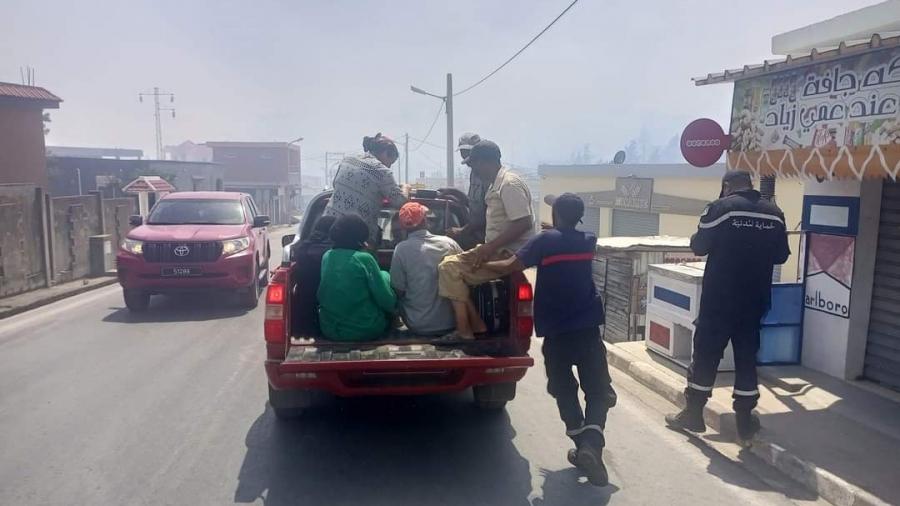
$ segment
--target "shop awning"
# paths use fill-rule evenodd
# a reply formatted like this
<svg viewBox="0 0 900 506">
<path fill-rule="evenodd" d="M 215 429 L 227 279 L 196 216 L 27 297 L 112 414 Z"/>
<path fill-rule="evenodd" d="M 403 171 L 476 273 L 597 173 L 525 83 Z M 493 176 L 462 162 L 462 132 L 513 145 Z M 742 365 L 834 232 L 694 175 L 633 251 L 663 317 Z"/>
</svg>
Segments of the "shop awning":
<svg viewBox="0 0 900 506">
<path fill-rule="evenodd" d="M 807 55 L 763 62 L 692 79 L 697 86 L 728 82 L 735 82 L 730 131 L 732 142 L 725 161 L 729 170 L 747 170 L 757 174 L 830 180 L 837 179 L 897 178 L 900 171 L 900 35 L 884 38 L 876 34 L 866 41 L 841 44 L 833 49 L 821 51 L 814 49 Z"/>
</svg>

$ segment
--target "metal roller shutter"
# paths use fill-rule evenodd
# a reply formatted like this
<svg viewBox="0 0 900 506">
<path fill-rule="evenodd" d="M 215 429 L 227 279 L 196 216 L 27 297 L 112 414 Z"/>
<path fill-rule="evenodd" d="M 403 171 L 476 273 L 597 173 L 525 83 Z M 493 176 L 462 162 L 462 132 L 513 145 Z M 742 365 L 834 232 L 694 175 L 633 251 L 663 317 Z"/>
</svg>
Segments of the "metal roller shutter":
<svg viewBox="0 0 900 506">
<path fill-rule="evenodd" d="M 582 221 L 583 223 L 575 227 L 579 230 L 598 234 L 600 229 L 600 222 L 601 210 L 600 208 L 586 207 Z"/>
<path fill-rule="evenodd" d="M 880 220 L 868 338 L 866 349 L 864 376 L 891 388 L 900 390 L 900 184 L 884 182 Z"/>
<path fill-rule="evenodd" d="M 612 236 L 619 237 L 630 237 L 653 236 L 659 235 L 659 214 L 628 211 L 619 209 L 613 209 L 612 216 Z"/>
</svg>

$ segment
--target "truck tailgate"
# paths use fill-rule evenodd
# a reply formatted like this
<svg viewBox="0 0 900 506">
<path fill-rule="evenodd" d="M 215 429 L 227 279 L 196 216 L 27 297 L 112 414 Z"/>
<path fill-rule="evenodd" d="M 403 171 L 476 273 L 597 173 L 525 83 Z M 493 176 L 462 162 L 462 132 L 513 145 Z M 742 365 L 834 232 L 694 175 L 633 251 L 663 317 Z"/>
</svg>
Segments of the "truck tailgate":
<svg viewBox="0 0 900 506">
<path fill-rule="evenodd" d="M 501 357 L 469 356 L 458 350 L 439 350 L 430 345 L 386 345 L 364 352 L 357 351 L 339 352 L 292 348 L 285 361 L 268 360 L 266 366 L 270 381 L 275 389 L 319 389 L 343 396 L 372 395 L 411 395 L 462 390 L 475 385 L 519 381 L 534 363 L 530 356 Z"/>
</svg>

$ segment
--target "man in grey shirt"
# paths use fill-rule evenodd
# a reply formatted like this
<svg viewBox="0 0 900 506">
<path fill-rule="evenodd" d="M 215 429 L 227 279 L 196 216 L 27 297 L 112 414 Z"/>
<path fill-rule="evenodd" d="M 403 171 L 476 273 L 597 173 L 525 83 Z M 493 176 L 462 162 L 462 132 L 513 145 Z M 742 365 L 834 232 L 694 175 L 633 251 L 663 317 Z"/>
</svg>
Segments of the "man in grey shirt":
<svg viewBox="0 0 900 506">
<path fill-rule="evenodd" d="M 455 328 L 454 312 L 450 301 L 439 296 L 438 285 L 438 265 L 445 256 L 463 253 L 461 247 L 453 240 L 448 237 L 431 234 L 427 229 L 427 207 L 417 202 L 409 202 L 401 207 L 398 217 L 401 226 L 408 231 L 408 238 L 395 247 L 391 264 L 391 284 L 397 293 L 400 304 L 401 315 L 410 331 L 420 335 L 442 335 Z"/>
</svg>

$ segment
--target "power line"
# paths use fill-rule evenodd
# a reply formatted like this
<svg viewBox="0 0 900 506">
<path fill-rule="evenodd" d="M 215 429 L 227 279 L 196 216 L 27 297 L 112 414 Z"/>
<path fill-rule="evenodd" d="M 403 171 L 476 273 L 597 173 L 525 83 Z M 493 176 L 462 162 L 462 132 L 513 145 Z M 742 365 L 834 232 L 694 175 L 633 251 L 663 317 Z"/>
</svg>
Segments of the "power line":
<svg viewBox="0 0 900 506">
<path fill-rule="evenodd" d="M 432 147 L 438 149 L 445 150 L 446 146 L 435 144 L 427 141 L 423 139 L 415 138 L 417 137 L 410 136 L 409 138 L 415 141 L 417 141 L 425 145 L 426 146 Z"/>
<path fill-rule="evenodd" d="M 445 103 L 443 99 L 441 104 L 426 134 L 420 142 L 419 145 L 409 151 L 416 152 L 427 140 L 431 134 L 443 110 Z"/>
<path fill-rule="evenodd" d="M 471 90 L 484 82 L 502 69 L 522 53 L 539 38 L 546 32 L 576 4 L 579 0 L 575 0 L 565 9 L 548 25 L 524 46 L 501 65 L 478 81 L 466 88 L 458 92 L 453 94 L 453 96 L 459 96 Z"/>
</svg>

